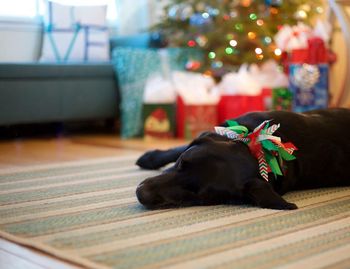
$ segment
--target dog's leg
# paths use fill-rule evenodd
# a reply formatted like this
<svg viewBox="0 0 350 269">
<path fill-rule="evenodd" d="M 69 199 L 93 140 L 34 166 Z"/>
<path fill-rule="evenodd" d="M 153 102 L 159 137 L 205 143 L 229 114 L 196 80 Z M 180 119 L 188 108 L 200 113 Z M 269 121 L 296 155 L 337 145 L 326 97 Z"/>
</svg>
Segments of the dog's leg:
<svg viewBox="0 0 350 269">
<path fill-rule="evenodd" d="M 136 162 L 136 164 L 142 168 L 147 169 L 157 169 L 164 166 L 165 165 L 172 162 L 175 162 L 178 158 L 188 147 L 188 145 L 184 145 L 186 146 L 181 146 L 173 148 L 166 150 L 155 150 L 149 151 L 142 155 Z"/>
<path fill-rule="evenodd" d="M 289 203 L 273 190 L 272 186 L 267 182 L 258 178 L 256 178 L 246 184 L 245 188 L 245 192 L 248 198 L 255 204 L 263 208 L 277 209 L 288 210 L 297 209 L 296 205 L 292 203 Z"/>
</svg>

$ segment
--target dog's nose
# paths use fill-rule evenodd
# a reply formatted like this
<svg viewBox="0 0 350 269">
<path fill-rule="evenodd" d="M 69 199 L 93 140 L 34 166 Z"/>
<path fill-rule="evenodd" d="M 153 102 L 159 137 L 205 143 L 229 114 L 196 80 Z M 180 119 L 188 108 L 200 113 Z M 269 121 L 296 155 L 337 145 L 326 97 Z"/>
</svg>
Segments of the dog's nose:
<svg viewBox="0 0 350 269">
<path fill-rule="evenodd" d="M 150 191 L 148 191 L 146 186 L 142 183 L 140 183 L 137 188 L 136 190 L 136 194 L 137 198 L 142 205 L 148 206 L 152 204 L 151 202 L 152 200 L 152 195 Z"/>
</svg>

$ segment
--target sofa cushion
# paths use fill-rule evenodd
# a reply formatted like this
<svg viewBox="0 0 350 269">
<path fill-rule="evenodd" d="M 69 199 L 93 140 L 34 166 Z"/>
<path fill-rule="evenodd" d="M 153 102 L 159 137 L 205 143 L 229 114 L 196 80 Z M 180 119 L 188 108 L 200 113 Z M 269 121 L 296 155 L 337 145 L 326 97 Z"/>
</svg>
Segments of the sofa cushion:
<svg viewBox="0 0 350 269">
<path fill-rule="evenodd" d="M 90 77 L 113 77 L 114 75 L 113 69 L 112 65 L 108 63 L 94 64 L 59 64 L 55 63 L 51 64 L 43 63 L 0 63 L 0 79 L 9 78 L 35 78 L 39 79 L 54 78 L 60 78 L 65 79 L 69 78 Z"/>
</svg>

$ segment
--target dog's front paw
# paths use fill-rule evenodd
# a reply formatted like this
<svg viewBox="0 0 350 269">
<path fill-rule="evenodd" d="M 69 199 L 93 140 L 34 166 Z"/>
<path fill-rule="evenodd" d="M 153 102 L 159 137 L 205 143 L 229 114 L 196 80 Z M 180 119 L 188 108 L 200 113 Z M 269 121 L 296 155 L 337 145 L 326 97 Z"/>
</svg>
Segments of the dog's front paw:
<svg viewBox="0 0 350 269">
<path fill-rule="evenodd" d="M 137 159 L 136 164 L 137 165 L 142 168 L 147 169 L 152 169 L 150 170 L 157 169 L 163 166 L 161 155 L 162 155 L 162 151 L 160 150 L 153 150 L 147 152 Z"/>
</svg>

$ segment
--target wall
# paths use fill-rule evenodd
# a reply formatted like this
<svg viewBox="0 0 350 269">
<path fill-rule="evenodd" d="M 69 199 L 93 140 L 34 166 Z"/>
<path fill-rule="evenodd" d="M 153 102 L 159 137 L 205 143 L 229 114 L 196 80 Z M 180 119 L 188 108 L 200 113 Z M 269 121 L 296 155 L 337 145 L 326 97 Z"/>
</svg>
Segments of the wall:
<svg viewBox="0 0 350 269">
<path fill-rule="evenodd" d="M 166 1 L 148 0 L 126 1 L 128 0 L 116 0 L 117 4 L 118 24 L 118 35 L 125 36 L 130 35 L 134 35 L 146 31 L 151 25 L 155 24 L 162 13 L 163 6 L 166 4 Z"/>
<path fill-rule="evenodd" d="M 34 19 L 6 19 L 2 18 L 0 21 L 0 62 L 29 62 L 38 60 L 40 54 L 42 39 L 42 27 L 40 22 Z"/>
<path fill-rule="evenodd" d="M 350 107 L 350 100 L 349 90 L 348 89 L 350 85 L 344 85 L 346 73 L 347 66 L 350 59 L 350 55 L 347 55 L 346 50 L 346 43 L 344 38 L 344 34 L 343 34 L 339 25 L 336 17 L 333 20 L 333 25 L 332 42 L 331 46 L 333 50 L 337 55 L 337 60 L 335 64 L 331 67 L 330 78 L 330 91 L 333 97 L 332 100 L 331 105 L 334 106 L 338 104 L 345 107 Z M 345 99 L 341 99 L 340 96 L 343 89 L 347 90 L 348 92 L 344 95 Z M 346 8 L 346 12 L 350 15 L 350 8 Z"/>
</svg>

